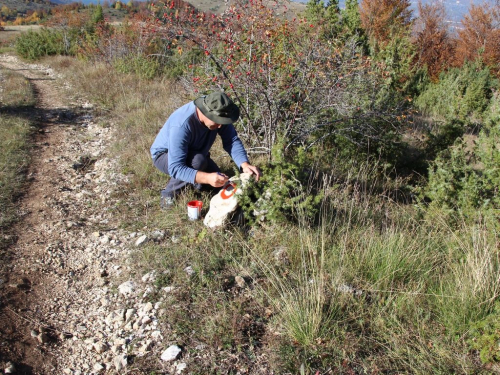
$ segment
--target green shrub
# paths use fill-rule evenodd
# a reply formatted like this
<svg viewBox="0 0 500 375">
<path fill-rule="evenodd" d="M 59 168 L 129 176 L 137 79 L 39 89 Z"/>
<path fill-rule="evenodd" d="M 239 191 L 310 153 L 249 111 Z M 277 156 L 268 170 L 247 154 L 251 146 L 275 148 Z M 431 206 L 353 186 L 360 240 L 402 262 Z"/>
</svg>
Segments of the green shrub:
<svg viewBox="0 0 500 375">
<path fill-rule="evenodd" d="M 485 124 L 476 141 L 474 147 L 470 147 L 463 139 L 459 140 L 450 148 L 440 153 L 429 172 L 429 180 L 425 192 L 426 197 L 432 201 L 432 205 L 450 210 L 459 209 L 464 212 L 472 214 L 478 210 L 483 213 L 487 211 L 494 211 L 500 209 L 500 196 L 499 192 L 500 180 L 500 124 L 499 120 L 500 114 L 499 106 L 495 99 L 494 103 L 486 119 Z"/>
<path fill-rule="evenodd" d="M 469 343 L 472 348 L 478 350 L 482 362 L 485 363 L 500 362 L 500 305 L 498 302 L 495 306 L 494 311 L 482 320 L 472 325 L 470 332 L 470 336 Z"/>
<path fill-rule="evenodd" d="M 114 66 L 117 71 L 123 73 L 134 73 L 139 77 L 147 79 L 151 79 L 159 75 L 161 71 L 161 64 L 155 59 L 148 58 L 142 55 L 135 56 L 129 56 L 122 58 L 116 59 L 114 62 Z"/>
<path fill-rule="evenodd" d="M 63 33 L 56 30 L 43 29 L 38 32 L 32 31 L 31 30 L 19 36 L 16 40 L 16 52 L 22 57 L 29 60 L 37 60 L 45 56 L 61 54 L 67 54 L 67 50 Z"/>
<path fill-rule="evenodd" d="M 488 107 L 494 90 L 498 86 L 498 82 L 490 73 L 489 69 L 483 67 L 480 61 L 465 63 L 463 67 L 451 69 L 441 75 L 438 83 L 428 85 L 421 95 L 416 98 L 415 102 L 417 106 L 424 114 L 433 116 L 446 121 L 458 120 L 466 124 L 482 124 L 487 114 Z"/>
<path fill-rule="evenodd" d="M 252 223 L 256 217 L 272 221 L 283 222 L 292 219 L 298 210 L 311 219 L 318 213 L 323 194 L 313 191 L 311 170 L 308 166 L 306 155 L 303 149 L 299 149 L 295 157 L 286 157 L 279 146 L 273 149 L 273 161 L 263 168 L 263 176 L 259 182 L 250 182 L 240 200 L 245 217 Z"/>
</svg>

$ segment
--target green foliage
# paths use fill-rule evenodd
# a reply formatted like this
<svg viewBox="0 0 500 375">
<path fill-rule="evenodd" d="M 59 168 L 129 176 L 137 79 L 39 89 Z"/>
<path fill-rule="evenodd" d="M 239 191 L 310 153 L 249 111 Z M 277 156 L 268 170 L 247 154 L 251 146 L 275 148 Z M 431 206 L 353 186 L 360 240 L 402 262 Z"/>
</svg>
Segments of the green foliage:
<svg viewBox="0 0 500 375">
<path fill-rule="evenodd" d="M 103 22 L 104 20 L 103 8 L 102 8 L 101 4 L 98 4 L 95 9 L 92 15 L 92 21 L 95 25 L 96 24 L 100 22 Z"/>
<path fill-rule="evenodd" d="M 2 110 L 6 107 L 11 109 L 28 109 L 34 105 L 34 94 L 28 81 L 17 74 L 7 71 L 1 71 L 2 77 L 2 86 L 4 91 L 1 95 L 0 110 L 0 150 L 0 250 L 8 240 L 8 236 L 4 235 L 8 233 L 9 227 L 17 220 L 19 215 L 16 200 L 20 196 L 25 180 L 25 173 L 30 161 L 29 153 L 31 136 L 34 129 L 33 124 L 26 120 L 23 116 L 14 114 L 6 115 Z"/>
<path fill-rule="evenodd" d="M 401 141 L 401 135 L 398 129 L 406 120 L 399 116 L 389 116 L 385 118 L 369 116 L 370 111 L 367 107 L 365 114 L 360 108 L 359 116 L 351 119 L 346 119 L 330 127 L 325 127 L 322 133 L 317 134 L 317 138 L 332 131 L 332 135 L 323 143 L 327 151 L 323 157 L 325 163 L 329 163 L 338 157 L 346 161 L 345 165 L 349 168 L 354 164 L 366 162 L 368 160 L 373 161 L 373 165 L 382 170 L 387 170 L 399 165 L 402 160 L 404 145 Z M 364 133 L 359 129 L 368 129 L 369 132 Z"/>
<path fill-rule="evenodd" d="M 119 72 L 124 73 L 134 73 L 138 76 L 145 79 L 151 79 L 160 75 L 162 71 L 160 62 L 156 59 L 152 58 L 148 58 L 142 55 L 135 56 L 130 56 L 114 60 L 113 65 L 115 69 Z"/>
<path fill-rule="evenodd" d="M 286 157 L 280 146 L 276 146 L 273 150 L 273 160 L 263 168 L 263 176 L 259 182 L 251 182 L 246 188 L 243 196 L 239 200 L 245 216 L 251 223 L 256 219 L 264 219 L 274 222 L 285 222 L 295 217 L 298 211 L 302 212 L 306 217 L 313 218 L 317 215 L 323 195 L 319 192 L 315 192 L 311 186 L 311 177 L 306 155 L 303 149 L 299 149 L 294 157 Z"/>
<path fill-rule="evenodd" d="M 399 96 L 398 94 L 408 92 L 409 86 L 412 82 L 410 78 L 414 76 L 414 66 L 413 62 L 415 54 L 414 47 L 411 42 L 409 34 L 404 34 L 392 39 L 377 52 L 372 54 L 375 61 L 382 63 L 381 67 L 384 75 L 387 89 L 385 95 Z"/>
<path fill-rule="evenodd" d="M 456 140 L 464 135 L 465 125 L 461 121 L 457 120 L 453 120 L 446 122 L 442 125 L 437 127 L 437 131 L 434 133 L 430 133 L 428 143 L 426 149 L 427 156 L 427 160 L 434 160 L 438 154 L 454 144 Z"/>
<path fill-rule="evenodd" d="M 489 69 L 482 66 L 480 60 L 473 63 L 467 61 L 462 68 L 454 68 L 440 75 L 439 82 L 427 85 L 427 87 L 415 101 L 418 108 L 425 114 L 437 117 L 446 120 L 457 120 L 462 121 L 465 125 L 472 124 L 483 123 L 486 114 L 491 100 L 494 89 L 498 87 L 498 82 L 490 73 Z"/>
<path fill-rule="evenodd" d="M 341 31 L 346 27 L 342 22 L 342 17 L 338 2 L 337 0 L 331 0 L 326 4 L 321 0 L 310 0 L 307 4 L 304 14 L 308 22 L 309 28 L 312 23 L 312 25 L 321 29 L 320 32 L 324 40 L 336 39 L 347 36 Z"/>
<path fill-rule="evenodd" d="M 63 35 L 60 31 L 45 29 L 43 29 L 38 32 L 32 31 L 31 30 L 26 33 L 20 35 L 16 40 L 15 47 L 16 45 L 16 51 L 20 56 L 29 60 L 37 60 L 45 56 L 61 54 L 65 54 L 65 48 Z"/>
<path fill-rule="evenodd" d="M 432 205 L 449 210 L 456 209 L 472 214 L 478 209 L 482 211 L 498 210 L 500 206 L 500 196 L 499 192 L 500 180 L 500 129 L 498 103 L 492 106 L 485 125 L 476 141 L 474 147 L 469 147 L 464 140 L 457 141 L 452 147 L 440 153 L 429 172 L 429 180 L 424 194 L 432 200 Z"/>
<path fill-rule="evenodd" d="M 359 35 L 364 34 L 362 30 L 358 2 L 357 0 L 347 0 L 342 15 L 343 23 L 351 35 Z"/>
<path fill-rule="evenodd" d="M 433 205 L 437 205 L 447 210 L 451 210 L 459 206 L 469 206 L 472 202 L 474 207 L 478 205 L 478 187 L 472 164 L 468 161 L 471 156 L 467 150 L 466 144 L 463 140 L 459 140 L 450 148 L 440 153 L 429 171 L 429 180 L 425 195 L 431 200 Z"/>
<path fill-rule="evenodd" d="M 55 29 L 48 29 L 44 28 L 36 32 L 31 30 L 20 35 L 16 40 L 15 44 L 16 52 L 22 57 L 29 60 L 37 60 L 45 56 L 58 55 L 75 55 L 77 44 L 76 42 L 79 36 L 79 30 L 75 29 L 70 29 L 68 33 Z"/>
<path fill-rule="evenodd" d="M 494 311 L 482 320 L 472 325 L 471 329 L 469 333 L 470 338 L 468 342 L 472 348 L 478 350 L 480 355 L 481 361 L 484 363 L 493 363 L 500 362 L 500 348 L 499 344 L 500 340 L 500 303 L 496 303 L 495 306 Z"/>
<path fill-rule="evenodd" d="M 323 1 L 324 0 L 309 0 L 306 6 L 306 8 L 305 15 L 308 20 L 308 21 L 317 23 L 321 21 L 324 16 L 325 10 L 325 5 Z"/>
</svg>

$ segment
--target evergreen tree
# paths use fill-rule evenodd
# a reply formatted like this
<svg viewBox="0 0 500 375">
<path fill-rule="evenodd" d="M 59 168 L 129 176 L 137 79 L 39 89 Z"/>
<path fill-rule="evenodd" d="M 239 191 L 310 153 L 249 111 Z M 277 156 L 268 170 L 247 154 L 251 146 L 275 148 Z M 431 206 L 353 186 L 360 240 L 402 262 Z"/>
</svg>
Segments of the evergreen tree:
<svg viewBox="0 0 500 375">
<path fill-rule="evenodd" d="M 327 21 L 328 37 L 333 38 L 338 37 L 341 31 L 341 20 L 339 4 L 338 0 L 330 0 L 326 7 L 326 12 L 325 17 Z"/>
<path fill-rule="evenodd" d="M 321 22 L 324 18 L 325 10 L 325 5 L 323 1 L 324 0 L 309 0 L 306 6 L 305 15 L 308 20 L 317 24 Z"/>
<path fill-rule="evenodd" d="M 101 5 L 99 4 L 98 4 L 95 9 L 93 13 L 92 20 L 93 23 L 96 24 L 100 22 L 104 21 L 103 9 Z"/>
<path fill-rule="evenodd" d="M 332 0 L 325 6 L 324 0 L 311 0 L 307 3 L 305 15 L 308 21 L 322 28 L 323 32 L 322 37 L 326 39 L 330 39 L 338 37 L 341 31 L 340 16 L 340 10 L 338 4 L 338 0 Z"/>
<path fill-rule="evenodd" d="M 342 14 L 342 20 L 343 24 L 347 29 L 351 35 L 362 35 L 360 12 L 359 14 L 358 0 L 346 0 L 345 8 Z"/>
<path fill-rule="evenodd" d="M 367 40 L 364 32 L 361 26 L 361 20 L 359 11 L 358 0 L 346 0 L 345 9 L 341 13 L 342 35 L 344 39 L 355 38 L 357 42 L 366 53 L 367 50 Z"/>
</svg>

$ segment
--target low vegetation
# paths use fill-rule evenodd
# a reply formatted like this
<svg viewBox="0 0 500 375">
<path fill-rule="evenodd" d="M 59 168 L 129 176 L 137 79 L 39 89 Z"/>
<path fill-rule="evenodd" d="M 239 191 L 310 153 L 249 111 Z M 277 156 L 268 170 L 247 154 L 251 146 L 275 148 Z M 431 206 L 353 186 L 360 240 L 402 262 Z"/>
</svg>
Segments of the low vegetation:
<svg viewBox="0 0 500 375">
<path fill-rule="evenodd" d="M 427 60 L 421 50 L 428 41 L 424 33 L 412 40 L 410 32 L 413 22 L 405 1 L 397 2 L 397 13 L 375 8 L 367 0 L 360 13 L 356 3 L 348 1 L 346 9 L 311 1 L 304 16 L 292 22 L 254 1 L 218 16 L 201 13 L 176 1 L 154 8 L 156 22 L 129 22 L 114 28 L 95 14 L 84 22 L 85 30 L 76 40 L 75 56 L 57 56 L 45 61 L 66 74 L 72 85 L 98 105 L 107 126 L 113 126 L 119 135 L 113 149 L 130 181 L 113 209 L 121 225 L 130 229 L 161 228 L 169 233 L 167 242 L 149 245 L 133 255 L 137 275 L 156 269 L 158 286 L 176 286 L 164 307 L 169 311 L 167 323 L 178 343 L 189 349 L 202 344 L 210 355 L 190 359 L 190 373 L 358 373 L 482 373 L 497 366 L 498 355 L 499 238 L 499 105 L 498 60 L 481 60 L 481 50 L 464 60 L 456 51 L 453 67 L 443 67 L 441 59 Z M 251 187 L 242 201 L 243 217 L 223 229 L 210 231 L 200 222 L 187 222 L 185 205 L 195 194 L 188 190 L 170 211 L 159 211 L 159 192 L 168 178 L 153 168 L 148 148 L 171 111 L 205 91 L 224 88 L 242 107 L 242 119 L 236 124 L 254 162 L 265 171 L 264 181 Z M 211 154 L 227 174 L 238 174 L 219 144 Z M 266 214 L 255 217 L 267 195 Z M 157 370 L 152 363 L 140 364 L 144 372 Z M 185 267 L 194 269 L 193 277 L 186 277 Z M 18 46 L 34 36 L 20 37 Z M 210 195 L 201 197 L 207 206 Z M 497 53 L 492 46 L 487 56 Z M 499 17 L 496 7 L 491 15 Z"/>
<path fill-rule="evenodd" d="M 9 228 L 18 219 L 17 212 L 17 200 L 23 192 L 23 184 L 26 178 L 25 172 L 29 164 L 29 153 L 32 142 L 33 125 L 26 114 L 33 109 L 35 102 L 34 94 L 29 81 L 15 73 L 1 69 L 0 78 L 2 82 L 2 90 L 0 94 L 0 131 L 2 135 L 0 142 L 1 151 L 0 156 L 0 249 L 9 242 Z"/>
</svg>

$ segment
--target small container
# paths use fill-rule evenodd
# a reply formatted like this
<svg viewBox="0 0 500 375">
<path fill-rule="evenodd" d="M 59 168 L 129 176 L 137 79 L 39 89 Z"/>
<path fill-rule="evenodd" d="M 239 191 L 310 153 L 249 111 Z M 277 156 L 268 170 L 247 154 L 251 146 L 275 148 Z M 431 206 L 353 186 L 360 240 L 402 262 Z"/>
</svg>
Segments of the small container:
<svg viewBox="0 0 500 375">
<path fill-rule="evenodd" d="M 201 212 L 203 204 L 203 202 L 201 201 L 194 200 L 189 202 L 188 201 L 187 207 L 189 220 L 197 220 L 201 218 Z"/>
</svg>

